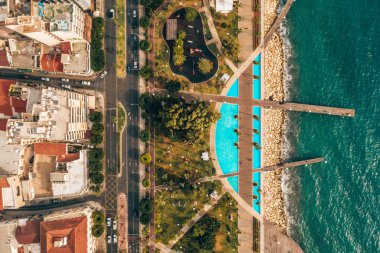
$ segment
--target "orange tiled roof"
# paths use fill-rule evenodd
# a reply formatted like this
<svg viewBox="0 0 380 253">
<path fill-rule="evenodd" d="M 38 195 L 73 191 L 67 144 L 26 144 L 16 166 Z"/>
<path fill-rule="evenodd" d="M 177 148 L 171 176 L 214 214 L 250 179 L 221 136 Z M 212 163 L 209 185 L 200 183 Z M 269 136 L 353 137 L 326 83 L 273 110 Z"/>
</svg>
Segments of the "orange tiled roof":
<svg viewBox="0 0 380 253">
<path fill-rule="evenodd" d="M 36 219 L 37 220 L 28 220 L 24 226 L 19 226 L 16 228 L 15 237 L 18 243 L 24 245 L 24 244 L 28 244 L 39 243 L 40 241 L 40 220 Z"/>
<path fill-rule="evenodd" d="M 67 153 L 67 145 L 64 143 L 58 143 L 46 142 L 42 142 L 40 143 L 35 143 L 34 146 L 34 152 L 35 154 L 53 156 L 59 156 L 66 155 Z"/>
<path fill-rule="evenodd" d="M 81 217 L 41 222 L 40 233 L 40 239 L 41 253 L 76 253 L 87 252 L 87 216 Z M 66 245 L 58 248 L 54 246 L 54 242 L 60 240 L 65 237 L 68 239 Z"/>
<path fill-rule="evenodd" d="M 0 178 L 0 211 L 3 210 L 4 206 L 3 208 L 3 201 L 2 188 L 5 188 L 10 187 L 9 182 L 8 184 L 7 178 L 3 177 L 5 178 Z"/>
<path fill-rule="evenodd" d="M 7 53 L 6 50 L 0 50 L 0 66 L 4 66 L 8 67 L 10 66 L 10 62 L 9 64 L 7 57 Z"/>
<path fill-rule="evenodd" d="M 65 155 L 59 156 L 57 158 L 57 162 L 60 162 L 65 163 L 77 160 L 80 158 L 80 153 L 78 152 L 76 153 L 70 153 Z"/>
<path fill-rule="evenodd" d="M 61 62 L 61 54 L 43 54 L 41 58 L 41 69 L 46 71 L 57 72 L 63 72 L 63 65 Z"/>
<path fill-rule="evenodd" d="M 8 119 L 0 119 L 0 131 L 6 131 L 6 127 Z"/>
<path fill-rule="evenodd" d="M 14 81 L 8 80 L 0 79 L 0 114 L 3 114 L 9 116 L 13 116 L 13 113 L 11 104 L 11 100 L 8 93 L 10 93 L 8 91 L 11 84 L 15 82 Z"/>
</svg>

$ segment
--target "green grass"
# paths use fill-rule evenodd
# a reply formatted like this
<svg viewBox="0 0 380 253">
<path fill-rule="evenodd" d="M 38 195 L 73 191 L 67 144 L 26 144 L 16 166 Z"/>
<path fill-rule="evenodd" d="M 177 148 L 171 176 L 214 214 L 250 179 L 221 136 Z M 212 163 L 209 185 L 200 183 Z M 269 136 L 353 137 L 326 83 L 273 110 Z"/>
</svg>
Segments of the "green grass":
<svg viewBox="0 0 380 253">
<path fill-rule="evenodd" d="M 118 112 L 118 116 L 117 123 L 118 132 L 122 132 L 121 131 L 126 123 L 126 117 L 124 109 L 123 109 L 119 104 L 117 108 Z"/>
<path fill-rule="evenodd" d="M 126 46 L 125 24 L 125 1 L 123 0 L 116 0 L 116 16 L 115 20 L 116 24 L 116 72 L 118 77 L 125 77 L 126 65 L 126 49 L 125 44 Z"/>
<path fill-rule="evenodd" d="M 155 137 L 155 162 L 156 168 L 161 168 L 172 175 L 181 179 L 184 178 L 187 172 L 189 180 L 194 180 L 203 177 L 215 174 L 212 163 L 211 161 L 203 161 L 201 158 L 201 153 L 209 150 L 209 145 L 208 136 L 196 144 L 186 144 L 182 142 L 174 141 L 159 134 Z M 156 184 L 163 184 L 165 180 L 160 179 L 162 175 L 158 175 L 158 180 Z"/>
<path fill-rule="evenodd" d="M 157 241 L 167 244 L 179 231 L 184 225 L 188 221 L 210 200 L 209 194 L 215 189 L 220 190 L 220 182 L 216 181 L 217 182 L 209 182 L 198 185 L 196 189 L 186 192 L 180 189 L 173 189 L 165 190 L 156 193 L 155 202 L 155 212 L 156 216 L 155 225 L 155 232 Z"/>
<path fill-rule="evenodd" d="M 203 22 L 204 30 L 204 34 L 206 41 L 207 43 L 207 41 L 212 39 L 213 38 L 209 27 L 207 22 L 207 18 L 204 12 L 201 12 L 200 14 Z"/>
<path fill-rule="evenodd" d="M 232 196 L 227 193 L 222 197 L 216 205 L 209 211 L 207 215 L 212 217 L 218 219 L 221 225 L 216 235 L 216 239 L 215 246 L 213 250 L 194 249 L 198 246 L 196 242 L 193 241 L 191 234 L 192 230 L 190 230 L 185 236 L 180 239 L 174 247 L 174 250 L 178 251 L 182 251 L 186 253 L 191 252 L 206 252 L 204 253 L 213 252 L 230 253 L 238 251 L 238 236 L 239 232 L 238 225 L 238 212 L 237 203 Z"/>
</svg>

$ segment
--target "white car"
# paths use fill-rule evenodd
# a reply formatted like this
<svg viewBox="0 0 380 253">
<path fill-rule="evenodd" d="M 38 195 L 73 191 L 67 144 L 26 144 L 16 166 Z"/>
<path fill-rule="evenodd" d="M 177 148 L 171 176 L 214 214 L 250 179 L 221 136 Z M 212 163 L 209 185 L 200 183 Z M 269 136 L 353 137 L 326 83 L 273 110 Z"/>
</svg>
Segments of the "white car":
<svg viewBox="0 0 380 253">
<path fill-rule="evenodd" d="M 138 64 L 136 60 L 134 60 L 133 65 L 134 69 L 138 69 Z"/>
<path fill-rule="evenodd" d="M 133 10 L 133 18 L 136 18 L 137 16 L 137 11 L 135 10 Z"/>
<path fill-rule="evenodd" d="M 113 230 L 117 230 L 117 223 L 115 219 L 113 222 Z"/>
<path fill-rule="evenodd" d="M 112 241 L 111 235 L 108 235 L 107 239 L 107 243 L 110 244 L 111 244 L 111 239 Z"/>
<path fill-rule="evenodd" d="M 111 218 L 107 218 L 107 227 L 110 227 L 111 225 Z"/>
<path fill-rule="evenodd" d="M 113 239 L 114 244 L 118 243 L 117 242 L 117 235 L 115 233 Z"/>
<path fill-rule="evenodd" d="M 65 78 L 61 78 L 61 81 L 64 82 L 69 82 L 69 79 Z"/>
<path fill-rule="evenodd" d="M 71 86 L 70 85 L 62 84 L 62 86 L 61 84 L 62 88 L 71 89 Z"/>
<path fill-rule="evenodd" d="M 42 77 L 41 80 L 44 81 L 48 82 L 50 79 L 46 77 Z"/>
<path fill-rule="evenodd" d="M 114 13 L 115 13 L 114 9 L 110 9 L 109 13 L 109 17 L 110 19 L 114 19 Z"/>
<path fill-rule="evenodd" d="M 91 84 L 91 82 L 87 81 L 81 81 L 81 84 L 84 85 L 90 86 Z"/>
<path fill-rule="evenodd" d="M 103 71 L 100 76 L 101 80 L 102 79 L 107 75 L 107 71 Z"/>
</svg>

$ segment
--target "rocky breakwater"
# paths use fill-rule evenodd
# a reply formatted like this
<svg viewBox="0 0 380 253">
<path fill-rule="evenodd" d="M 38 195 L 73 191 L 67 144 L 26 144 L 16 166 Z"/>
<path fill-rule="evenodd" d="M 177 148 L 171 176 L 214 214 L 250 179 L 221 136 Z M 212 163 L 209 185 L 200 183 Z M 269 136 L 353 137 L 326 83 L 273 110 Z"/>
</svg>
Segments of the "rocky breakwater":
<svg viewBox="0 0 380 253">
<path fill-rule="evenodd" d="M 264 51 L 264 99 L 272 99 L 276 101 L 283 101 L 285 96 L 283 79 L 284 69 L 284 56 L 282 39 L 278 33 L 275 33 Z M 269 166 L 282 162 L 283 138 L 284 112 L 280 110 L 268 109 L 264 109 L 263 127 L 265 132 L 263 138 L 264 166 Z M 285 233 L 287 228 L 287 219 L 284 210 L 284 200 L 281 185 L 281 170 L 264 173 L 263 197 L 264 199 L 264 214 L 267 220 L 275 224 Z M 264 9 L 264 29 L 266 33 L 274 22 L 277 15 L 278 0 L 270 0 L 265 2 Z"/>
</svg>

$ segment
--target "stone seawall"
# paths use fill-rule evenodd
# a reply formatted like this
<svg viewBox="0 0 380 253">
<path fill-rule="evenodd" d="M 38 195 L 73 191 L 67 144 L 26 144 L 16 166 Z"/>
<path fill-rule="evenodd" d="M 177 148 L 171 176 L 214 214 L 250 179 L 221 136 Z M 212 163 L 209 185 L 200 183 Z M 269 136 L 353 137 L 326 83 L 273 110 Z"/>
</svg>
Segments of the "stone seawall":
<svg viewBox="0 0 380 253">
<path fill-rule="evenodd" d="M 283 83 L 284 65 L 284 56 L 282 39 L 277 31 L 265 49 L 264 54 L 264 78 L 265 82 L 264 95 L 264 99 L 272 99 L 276 101 L 283 101 L 285 96 Z M 265 130 L 265 134 L 263 137 L 264 166 L 268 166 L 280 163 L 282 161 L 283 139 L 284 112 L 280 110 L 268 109 L 264 109 L 263 126 Z M 284 200 L 281 185 L 281 170 L 264 173 L 264 184 L 262 189 L 264 201 L 264 215 L 266 219 L 275 224 L 285 233 L 287 229 L 287 219 L 284 210 Z M 266 33 L 274 22 L 276 18 L 276 10 L 278 6 L 278 0 L 267 0 L 264 6 L 264 29 Z"/>
</svg>

